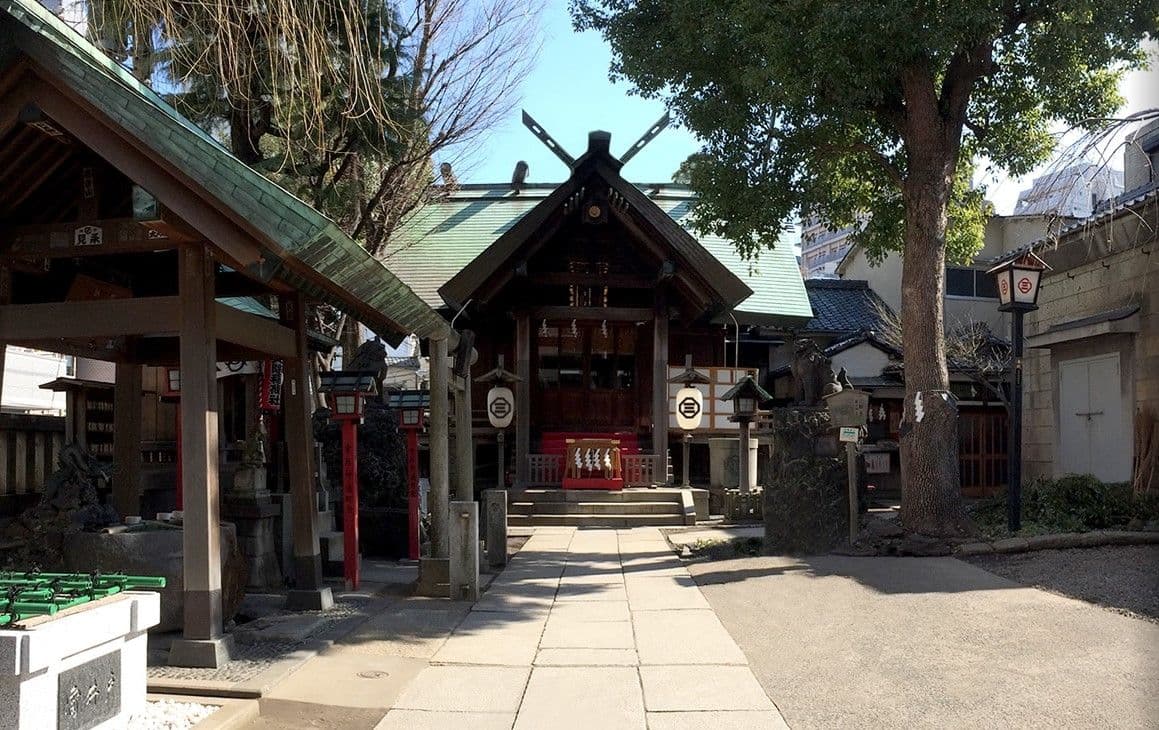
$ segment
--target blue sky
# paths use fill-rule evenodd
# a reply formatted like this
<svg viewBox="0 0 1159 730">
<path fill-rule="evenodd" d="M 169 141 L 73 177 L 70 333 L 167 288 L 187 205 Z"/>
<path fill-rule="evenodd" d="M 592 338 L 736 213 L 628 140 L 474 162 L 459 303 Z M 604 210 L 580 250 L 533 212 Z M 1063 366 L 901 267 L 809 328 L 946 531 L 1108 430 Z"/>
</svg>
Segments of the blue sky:
<svg viewBox="0 0 1159 730">
<path fill-rule="evenodd" d="M 612 154 L 620 155 L 666 112 L 662 102 L 630 96 L 627 82 L 611 83 L 607 77 L 612 53 L 597 32 L 573 32 L 564 0 L 548 0 L 541 19 L 543 44 L 539 59 L 524 85 L 521 105 L 575 158 L 586 150 L 588 131 L 599 129 L 610 132 Z M 560 182 L 567 177 L 567 168 L 522 125 L 517 108 L 506 123 L 492 133 L 467 168 L 459 173 L 465 182 L 507 182 L 518 159 L 529 163 L 528 182 Z M 626 165 L 623 172 L 628 179 L 639 182 L 668 182 L 681 162 L 699 146 L 688 131 L 671 126 Z"/>
<path fill-rule="evenodd" d="M 578 157 L 586 149 L 588 132 L 599 128 L 612 133 L 612 153 L 620 155 L 664 113 L 664 106 L 659 100 L 647 100 L 630 95 L 627 82 L 612 83 L 607 75 L 612 56 L 607 45 L 596 32 L 573 32 L 565 0 L 547 0 L 541 19 L 543 43 L 538 62 L 523 85 L 521 105 L 571 154 Z M 505 123 L 491 133 L 478 150 L 456 165 L 460 179 L 466 182 L 507 182 L 517 160 L 529 162 L 529 182 L 559 182 L 566 178 L 567 168 L 522 125 L 518 107 Z M 699 147 L 693 134 L 672 125 L 624 167 L 625 177 L 636 182 L 668 182 L 682 161 Z M 1159 105 L 1159 84 L 1155 70 L 1127 75 L 1120 89 L 1127 102 L 1124 113 Z M 1013 179 L 1001 174 L 982 179 L 999 213 L 1010 213 L 1019 191 L 1027 187 L 1046 168 L 1041 168 L 1024 177 Z M 1121 168 L 1121 157 L 1111 165 Z"/>
</svg>

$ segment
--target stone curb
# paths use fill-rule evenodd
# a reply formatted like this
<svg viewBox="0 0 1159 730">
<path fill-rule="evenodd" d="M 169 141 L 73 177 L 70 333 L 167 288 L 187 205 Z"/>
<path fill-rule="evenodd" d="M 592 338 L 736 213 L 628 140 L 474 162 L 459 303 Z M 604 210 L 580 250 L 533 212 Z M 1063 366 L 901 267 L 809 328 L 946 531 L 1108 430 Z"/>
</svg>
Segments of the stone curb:
<svg viewBox="0 0 1159 730">
<path fill-rule="evenodd" d="M 953 555 L 961 557 L 999 553 L 1003 554 L 1027 552 L 1036 550 L 1099 547 L 1103 546 L 1159 544 L 1159 532 L 1147 531 L 1101 530 L 1082 533 L 1069 533 L 1051 534 L 1026 537 L 1012 537 L 990 542 L 974 542 L 961 544 L 954 550 Z"/>
</svg>

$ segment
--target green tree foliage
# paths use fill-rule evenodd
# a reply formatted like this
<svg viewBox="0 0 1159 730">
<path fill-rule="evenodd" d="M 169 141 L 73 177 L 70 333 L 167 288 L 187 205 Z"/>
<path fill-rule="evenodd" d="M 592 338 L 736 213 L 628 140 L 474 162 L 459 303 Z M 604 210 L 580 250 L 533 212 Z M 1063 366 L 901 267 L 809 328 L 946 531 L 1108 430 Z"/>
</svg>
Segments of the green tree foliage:
<svg viewBox="0 0 1159 730">
<path fill-rule="evenodd" d="M 87 31 L 91 39 L 174 104 L 184 114 L 217 137 L 237 156 L 328 216 L 376 257 L 385 259 L 392 233 L 403 219 L 421 205 L 455 187 L 453 172 L 437 184 L 435 160 L 447 168 L 478 150 L 477 141 L 513 108 L 519 85 L 537 56 L 538 0 L 266 0 L 257 4 L 224 0 L 89 0 Z M 344 350 L 353 351 L 360 344 L 360 330 L 330 306 L 312 308 L 313 327 L 340 340 Z"/>
<path fill-rule="evenodd" d="M 946 408 L 948 383 L 943 327 L 944 266 L 947 260 L 969 260 L 980 247 L 984 220 L 983 194 L 968 185 L 976 159 L 1013 174 L 1023 174 L 1048 157 L 1054 149 L 1053 122 L 1086 127 L 1120 107 L 1116 84 L 1123 72 L 1145 63 L 1139 41 L 1155 34 L 1159 18 L 1158 0 L 1000 0 L 878 0 L 871 2 L 829 0 L 571 0 L 576 26 L 601 32 L 614 49 L 613 76 L 628 79 L 642 96 L 665 98 L 678 120 L 700 137 L 704 149 L 681 171 L 700 195 L 694 214 L 702 228 L 731 238 L 749 256 L 773 245 L 789 220 L 802 212 L 818 214 L 837 227 L 869 214 L 858 240 L 874 260 L 898 250 L 905 260 L 902 287 L 907 391 L 901 450 L 904 491 L 902 519 L 909 528 L 937 535 L 965 530 L 956 465 L 956 417 L 952 408 L 933 417 L 917 418 L 915 399 L 926 404 L 922 413 Z"/>
<path fill-rule="evenodd" d="M 270 0 L 258 4 L 220 0 L 90 0 L 88 35 L 142 79 L 170 98 L 178 109 L 223 141 L 238 158 L 265 173 L 333 219 L 374 255 L 383 256 L 392 231 L 407 214 L 447 188 L 436 186 L 435 163 L 456 161 L 512 107 L 519 84 L 537 55 L 537 4 L 518 0 Z"/>
<path fill-rule="evenodd" d="M 1049 124 L 1057 120 L 1079 127 L 1114 113 L 1121 102 L 1115 85 L 1122 72 L 1144 62 L 1139 40 L 1155 31 L 1159 6 L 1154 0 L 1041 2 L 924 2 L 888 0 L 866 3 L 817 0 L 572 0 L 577 27 L 602 31 L 615 52 L 612 76 L 629 80 L 641 95 L 666 99 L 682 123 L 698 135 L 705 147 L 682 172 L 700 196 L 696 209 L 701 224 L 732 239 L 749 255 L 774 244 L 795 213 L 814 208 L 836 226 L 852 225 L 862 212 L 873 215 L 860 240 L 878 257 L 903 246 L 901 184 L 906 179 L 909 148 L 917 142 L 906 135 L 905 74 L 921 75 L 948 125 L 943 137 L 957 172 L 949 210 L 951 259 L 968 260 L 981 244 L 982 194 L 969 188 L 974 159 L 981 155 L 1011 175 L 1023 175 L 1048 158 L 1055 147 Z"/>
</svg>

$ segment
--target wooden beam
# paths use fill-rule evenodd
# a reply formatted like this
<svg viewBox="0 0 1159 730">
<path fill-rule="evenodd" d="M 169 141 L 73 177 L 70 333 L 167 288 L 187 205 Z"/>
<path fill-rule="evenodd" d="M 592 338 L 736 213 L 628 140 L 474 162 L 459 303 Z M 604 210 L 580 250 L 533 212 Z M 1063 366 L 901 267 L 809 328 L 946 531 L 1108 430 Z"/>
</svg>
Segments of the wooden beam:
<svg viewBox="0 0 1159 730">
<path fill-rule="evenodd" d="M 216 276 L 215 290 L 217 298 L 228 297 L 238 297 L 263 296 L 280 293 L 291 293 L 293 289 L 275 280 L 267 283 L 259 281 L 236 271 L 219 271 Z"/>
<path fill-rule="evenodd" d="M 223 634 L 219 492 L 219 444 L 213 280 L 212 262 L 201 246 L 184 247 L 179 257 L 180 320 L 182 479 L 184 486 L 184 527 L 183 546 L 184 568 L 184 594 L 183 639 L 187 641 L 217 641 Z"/>
<path fill-rule="evenodd" d="M 653 424 L 653 452 L 656 456 L 658 465 L 664 465 L 668 446 L 669 419 L 668 388 L 669 330 L 668 310 L 666 301 L 667 293 L 661 288 L 656 290 L 653 332 L 652 420 Z"/>
<path fill-rule="evenodd" d="M 548 241 L 558 232 L 567 217 L 560 212 L 554 216 L 524 247 L 520 261 L 525 262 L 529 259 Z M 486 303 L 510 281 L 516 276 L 516 267 L 507 267 L 479 286 L 476 292 L 476 300 Z"/>
<path fill-rule="evenodd" d="M 535 283 L 566 286 L 574 285 L 581 286 L 606 286 L 616 288 L 652 289 L 655 285 L 655 280 L 647 277 L 630 274 L 609 273 L 605 274 L 587 273 L 547 272 L 529 274 L 529 280 Z"/>
<path fill-rule="evenodd" d="M 70 258 L 117 254 L 149 253 L 176 248 L 179 242 L 152 232 L 133 219 L 121 218 L 67 223 L 11 227 L 0 231 L 0 256 L 27 258 Z"/>
<path fill-rule="evenodd" d="M 5 205 L 10 211 L 16 208 L 34 193 L 70 160 L 70 156 L 66 154 L 59 156 L 40 170 L 19 189 L 5 192 Z M 6 197 L 11 194 L 11 198 Z"/>
<path fill-rule="evenodd" d="M 283 326 L 294 331 L 295 355 L 285 360 L 282 393 L 284 405 L 286 455 L 291 501 L 293 572 L 295 590 L 302 592 L 324 592 L 321 567 L 320 545 L 315 523 L 316 508 L 315 489 L 314 441 L 311 422 L 312 406 L 309 387 L 311 377 L 306 340 L 306 310 L 304 297 L 300 295 L 282 297 L 279 308 Z"/>
<path fill-rule="evenodd" d="M 654 309 L 643 307 L 582 307 L 546 306 L 533 309 L 531 315 L 536 319 L 572 320 L 571 319 L 598 321 L 606 320 L 611 321 L 638 322 L 651 321 L 655 315 Z"/>
<path fill-rule="evenodd" d="M 0 340 L 36 340 L 66 338 L 113 337 L 136 335 L 174 333 L 179 330 L 181 313 L 181 296 L 126 299 L 77 301 L 41 304 L 0 305 Z"/>
<path fill-rule="evenodd" d="M 6 267 L 0 267 L 0 306 L 6 306 L 11 300 L 12 293 L 11 270 Z M 6 360 L 7 340 L 0 336 L 0 401 L 2 401 L 4 378 L 6 367 Z"/>
<path fill-rule="evenodd" d="M 4 135 L 19 123 L 20 112 L 28 105 L 31 99 L 32 82 L 26 75 L 28 70 L 27 65 L 21 60 L 10 66 L 0 78 L 0 136 Z"/>
<path fill-rule="evenodd" d="M 516 314 L 516 340 L 515 344 L 516 374 L 520 379 L 515 386 L 516 413 L 515 418 L 516 433 L 515 456 L 515 478 L 517 486 L 525 487 L 529 478 L 528 469 L 528 458 L 530 451 L 530 391 L 531 369 L 530 364 L 531 342 L 532 334 L 529 314 L 525 311 L 521 311 Z"/>
<path fill-rule="evenodd" d="M 95 339 L 59 339 L 11 341 L 7 344 L 38 350 L 108 362 L 137 362 L 126 350 L 125 338 L 118 337 L 112 340 L 113 348 L 108 347 L 111 341 L 107 338 Z M 177 357 L 174 353 L 172 364 L 177 365 Z"/>
<path fill-rule="evenodd" d="M 633 218 L 630 214 L 611 205 L 611 214 L 635 236 L 659 259 L 661 267 L 658 271 L 662 272 L 664 263 L 670 260 L 671 252 L 658 246 L 651 235 L 642 228 Z M 709 309 L 714 303 L 714 298 L 707 293 L 695 272 L 685 267 L 676 265 L 673 274 L 675 279 L 701 309 Z M 657 280 L 661 279 L 658 273 Z"/>
<path fill-rule="evenodd" d="M 263 261 L 263 250 L 254 234 L 244 225 L 234 220 L 199 195 L 204 193 L 200 186 L 181 171 L 177 160 L 158 160 L 148 155 L 128 131 L 106 121 L 104 115 L 65 87 L 57 88 L 51 74 L 44 72 L 41 79 L 47 79 L 33 88 L 33 98 L 46 113 L 58 122 L 80 142 L 96 152 L 130 179 L 149 190 L 160 201 L 182 219 L 192 225 L 221 252 L 231 267 L 238 270 Z"/>
<path fill-rule="evenodd" d="M 448 354 L 448 343 L 446 339 L 431 339 L 430 344 L 429 373 L 430 383 L 430 402 L 429 409 L 430 419 L 429 440 L 430 462 L 430 489 L 428 495 L 428 504 L 431 517 L 431 541 L 433 558 L 445 558 L 449 557 L 449 533 L 450 457 L 449 408 L 448 395 L 450 368 L 450 360 Z"/>
<path fill-rule="evenodd" d="M 297 356 L 295 331 L 270 319 L 239 310 L 222 303 L 215 303 L 217 330 L 217 338 L 260 352 L 279 358 L 293 358 Z"/>
</svg>

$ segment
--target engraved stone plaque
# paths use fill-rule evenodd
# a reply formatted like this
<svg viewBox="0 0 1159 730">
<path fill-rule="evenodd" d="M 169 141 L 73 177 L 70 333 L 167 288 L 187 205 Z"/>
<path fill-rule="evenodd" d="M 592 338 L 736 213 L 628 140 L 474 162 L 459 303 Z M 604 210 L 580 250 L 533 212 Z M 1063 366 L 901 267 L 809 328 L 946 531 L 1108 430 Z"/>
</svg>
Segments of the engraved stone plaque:
<svg viewBox="0 0 1159 730">
<path fill-rule="evenodd" d="M 113 651 L 60 673 L 58 680 L 58 730 L 88 730 L 118 715 L 121 708 L 121 662 L 120 651 Z"/>
</svg>

